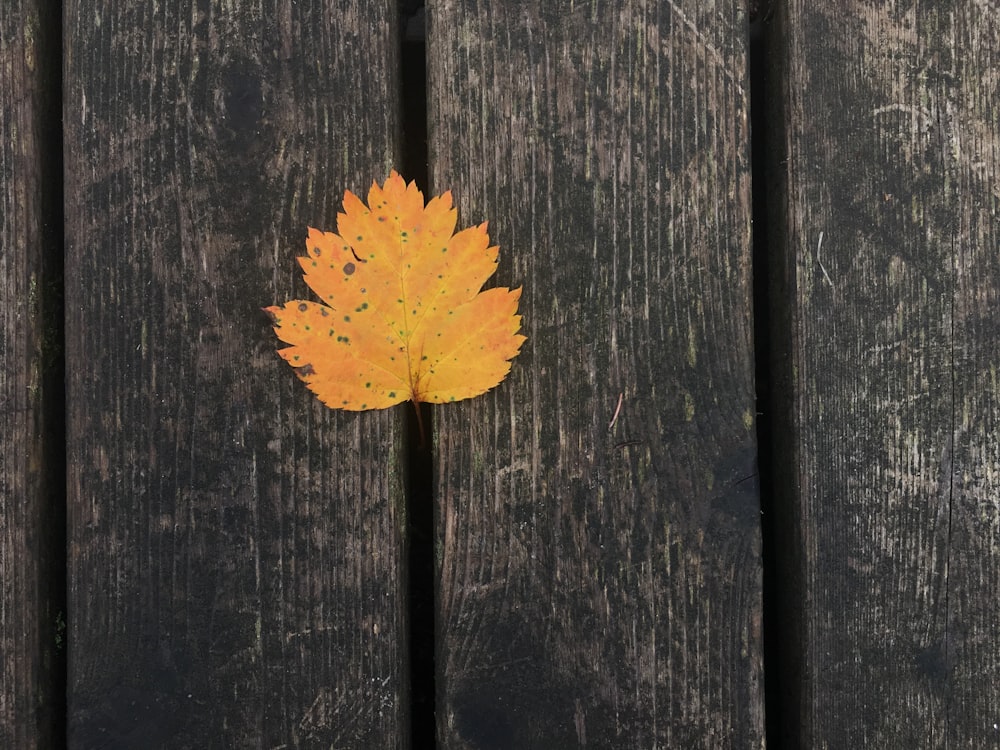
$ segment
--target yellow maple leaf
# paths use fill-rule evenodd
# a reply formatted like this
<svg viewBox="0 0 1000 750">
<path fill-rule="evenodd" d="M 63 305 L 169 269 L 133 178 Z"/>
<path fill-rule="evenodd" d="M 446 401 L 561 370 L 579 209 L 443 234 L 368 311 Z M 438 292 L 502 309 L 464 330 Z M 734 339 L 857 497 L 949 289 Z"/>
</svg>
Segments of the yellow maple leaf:
<svg viewBox="0 0 1000 750">
<path fill-rule="evenodd" d="M 344 213 L 338 214 L 338 234 L 309 228 L 306 256 L 299 258 L 306 282 L 322 302 L 295 300 L 265 309 L 272 317 L 278 338 L 289 346 L 278 352 L 325 405 L 335 409 L 360 410 L 385 408 L 403 401 L 442 403 L 477 396 L 496 386 L 510 371 L 510 362 L 526 339 L 518 333 L 521 317 L 516 314 L 521 289 L 496 288 L 479 291 L 497 267 L 498 246 L 490 246 L 486 223 L 454 233 L 457 216 L 449 191 L 425 204 L 421 191 L 393 171 L 382 187 L 373 182 L 366 205 L 348 190 L 344 195 Z"/>
</svg>

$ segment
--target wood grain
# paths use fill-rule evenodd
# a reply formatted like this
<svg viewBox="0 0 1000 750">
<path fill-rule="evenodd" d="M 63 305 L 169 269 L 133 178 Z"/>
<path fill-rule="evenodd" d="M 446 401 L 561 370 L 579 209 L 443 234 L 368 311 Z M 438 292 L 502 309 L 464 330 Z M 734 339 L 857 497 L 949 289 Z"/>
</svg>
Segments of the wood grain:
<svg viewBox="0 0 1000 750">
<path fill-rule="evenodd" d="M 298 279 L 307 225 L 333 229 L 344 188 L 363 192 L 397 160 L 398 139 L 395 3 L 271 0 L 237 3 L 159 4 L 72 0 L 66 5 L 66 52 L 68 459 L 70 543 L 70 746 L 78 748 L 406 747 L 406 704 L 400 412 L 333 414 L 319 403 L 275 354 L 278 343 L 260 307 L 310 293 Z"/>
<path fill-rule="evenodd" d="M 787 465 L 783 481 L 791 518 L 792 576 L 798 579 L 801 620 L 795 629 L 798 704 L 787 712 L 786 738 L 801 747 L 994 747 L 1000 740 L 1000 449 L 997 438 L 1000 392 L 997 382 L 1000 279 L 998 228 L 1000 157 L 1000 17 L 991 3 L 811 3 L 779 2 L 771 39 L 774 57 L 771 98 L 785 129 L 770 156 L 776 188 L 770 222 L 775 231 L 772 298 L 778 307 L 773 340 L 788 342 L 775 361 L 782 362 Z"/>
<path fill-rule="evenodd" d="M 61 172 L 59 159 L 58 18 L 48 3 L 31 0 L 9 0 L 0 12 L 0 589 L 0 747 L 30 750 L 55 747 L 63 724 L 62 682 L 65 661 L 62 602 L 63 594 L 63 467 L 61 428 L 62 398 L 60 285 L 61 269 Z"/>
<path fill-rule="evenodd" d="M 439 571 L 439 736 L 444 748 L 697 747 L 762 747 L 760 523 L 755 458 L 750 256 L 750 211 L 744 3 L 733 2 L 501 3 L 443 0 L 429 4 L 430 159 L 433 188 L 454 190 L 463 226 L 486 220 L 502 256 L 496 284 L 525 287 L 521 304 L 528 341 L 504 384 L 480 398 L 436 410 Z"/>
</svg>

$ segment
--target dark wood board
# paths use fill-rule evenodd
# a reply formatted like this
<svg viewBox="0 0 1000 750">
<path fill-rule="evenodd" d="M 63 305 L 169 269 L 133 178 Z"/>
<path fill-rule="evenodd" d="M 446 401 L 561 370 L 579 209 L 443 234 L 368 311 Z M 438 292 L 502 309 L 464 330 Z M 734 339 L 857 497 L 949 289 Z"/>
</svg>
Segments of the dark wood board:
<svg viewBox="0 0 1000 750">
<path fill-rule="evenodd" d="M 0 588 L 0 747 L 30 750 L 56 747 L 63 724 L 62 680 L 65 661 L 63 597 L 63 518 L 61 322 L 59 287 L 61 260 L 61 171 L 59 157 L 58 8 L 37 0 L 10 0 L 0 11 Z"/>
<path fill-rule="evenodd" d="M 428 35 L 430 164 L 433 191 L 454 190 L 461 227 L 489 219 L 491 238 L 501 246 L 497 285 L 522 286 L 523 332 L 529 337 L 506 382 L 482 397 L 435 409 L 439 588 L 438 719 L 443 748 L 762 747 L 760 524 L 754 423 L 745 4 L 739 2 L 491 3 L 446 0 L 430 3 Z"/>
<path fill-rule="evenodd" d="M 771 200 L 773 342 L 784 342 L 774 359 L 783 445 L 786 570 L 794 595 L 785 605 L 802 616 L 786 632 L 788 695 L 781 717 L 787 747 L 995 747 L 1000 741 L 1000 450 L 998 441 L 1000 338 L 1000 120 L 1000 18 L 989 4 L 913 2 L 777 2 L 770 32 L 770 121 L 782 124 L 768 152 L 774 190 Z"/>
<path fill-rule="evenodd" d="M 400 411 L 334 414 L 318 402 L 274 351 L 280 346 L 261 307 L 311 294 L 299 278 L 307 224 L 333 230 L 344 189 L 366 193 L 373 179 L 383 180 L 398 157 L 398 50 L 394 3 L 293 2 L 163 4 L 104 0 L 70 0 L 66 7 L 65 85 L 70 657 L 70 747 L 77 748 L 407 747 L 407 695 Z"/>
</svg>

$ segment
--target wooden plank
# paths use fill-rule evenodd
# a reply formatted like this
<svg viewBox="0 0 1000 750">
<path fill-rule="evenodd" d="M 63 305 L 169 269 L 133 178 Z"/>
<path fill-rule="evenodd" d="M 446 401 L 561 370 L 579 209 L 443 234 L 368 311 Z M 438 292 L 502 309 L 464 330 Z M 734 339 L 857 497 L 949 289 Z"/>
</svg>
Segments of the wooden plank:
<svg viewBox="0 0 1000 750">
<path fill-rule="evenodd" d="M 430 152 L 433 188 L 454 190 L 462 226 L 487 220 L 502 257 L 496 284 L 524 286 L 521 308 L 528 340 L 506 383 L 480 398 L 436 410 L 439 571 L 439 734 L 444 748 L 762 747 L 760 523 L 755 461 L 753 366 L 751 343 L 750 211 L 744 3 L 649 2 L 484 4 L 470 0 L 443 0 L 429 5 Z"/>
<path fill-rule="evenodd" d="M 56 747 L 62 726 L 65 659 L 62 625 L 64 515 L 63 506 L 61 309 L 60 304 L 61 254 L 59 225 L 61 221 L 61 170 L 59 157 L 58 16 L 49 3 L 32 0 L 9 0 L 0 12 L 0 575 L 0 747 L 28 749 Z"/>
<path fill-rule="evenodd" d="M 793 2 L 777 3 L 771 95 L 785 128 L 769 154 L 777 186 L 770 224 L 775 229 L 773 298 L 780 307 L 773 339 L 788 341 L 782 384 L 789 469 L 782 478 L 795 526 L 786 547 L 796 551 L 800 578 L 795 691 L 802 697 L 784 710 L 786 736 L 798 747 L 994 747 L 1000 740 L 1000 602 L 1000 447 L 997 442 L 1000 269 L 998 226 L 1000 17 L 984 4 Z"/>
<path fill-rule="evenodd" d="M 406 747 L 406 695 L 399 411 L 335 415 L 320 404 L 276 355 L 277 342 L 261 306 L 310 294 L 298 277 L 307 225 L 333 229 L 344 188 L 365 192 L 373 179 L 383 180 L 398 153 L 396 4 L 275 2 L 170 4 L 72 0 L 66 5 L 66 52 L 68 457 L 70 544 L 70 746 L 79 748 Z"/>
</svg>

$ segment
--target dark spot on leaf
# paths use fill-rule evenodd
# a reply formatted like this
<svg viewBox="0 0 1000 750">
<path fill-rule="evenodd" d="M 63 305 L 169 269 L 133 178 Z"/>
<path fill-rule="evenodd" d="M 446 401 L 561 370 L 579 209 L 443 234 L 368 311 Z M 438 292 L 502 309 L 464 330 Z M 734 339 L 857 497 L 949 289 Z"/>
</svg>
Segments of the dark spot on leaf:
<svg viewBox="0 0 1000 750">
<path fill-rule="evenodd" d="M 344 321 L 346 322 L 350 322 L 350 320 L 351 320 L 349 316 L 345 315 L 344 317 Z"/>
<path fill-rule="evenodd" d="M 392 391 L 388 393 L 388 397 L 393 398 L 397 395 L 396 394 L 394 391 Z"/>
<path fill-rule="evenodd" d="M 353 274 L 355 272 L 356 268 L 354 264 L 348 261 L 343 267 L 343 273 L 348 276 Z"/>
<path fill-rule="evenodd" d="M 306 303 L 302 302 L 298 305 L 298 308 L 300 312 L 304 312 L 308 309 L 308 305 Z"/>
<path fill-rule="evenodd" d="M 312 250 L 313 252 L 317 257 L 321 255 L 321 249 L 318 247 L 313 247 Z"/>
</svg>

